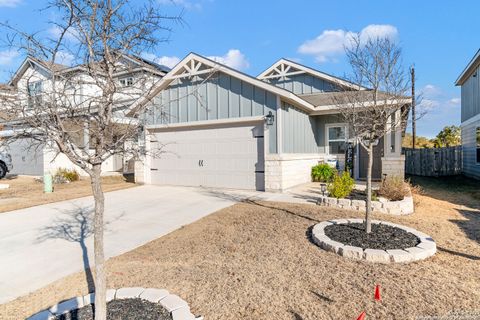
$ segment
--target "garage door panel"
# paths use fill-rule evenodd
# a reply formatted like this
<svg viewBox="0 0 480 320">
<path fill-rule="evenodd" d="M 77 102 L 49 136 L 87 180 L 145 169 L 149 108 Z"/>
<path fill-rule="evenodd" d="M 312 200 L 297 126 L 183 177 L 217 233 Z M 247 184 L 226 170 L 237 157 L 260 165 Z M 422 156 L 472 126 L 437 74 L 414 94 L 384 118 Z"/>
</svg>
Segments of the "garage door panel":
<svg viewBox="0 0 480 320">
<path fill-rule="evenodd" d="M 263 146 L 264 148 L 263 137 L 263 129 L 263 125 L 242 126 L 219 128 L 212 128 L 197 130 L 177 130 L 170 132 L 155 133 L 155 141 L 166 144 L 163 148 L 164 154 L 158 159 L 152 159 L 152 183 L 179 185 L 220 187 L 263 190 L 264 181 L 263 174 L 264 163 Z"/>
</svg>

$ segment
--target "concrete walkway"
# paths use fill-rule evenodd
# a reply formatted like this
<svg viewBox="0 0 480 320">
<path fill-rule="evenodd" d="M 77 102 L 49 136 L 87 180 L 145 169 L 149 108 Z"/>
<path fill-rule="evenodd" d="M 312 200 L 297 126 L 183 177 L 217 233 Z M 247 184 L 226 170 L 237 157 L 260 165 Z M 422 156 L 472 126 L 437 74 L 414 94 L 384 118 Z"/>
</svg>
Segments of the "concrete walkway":
<svg viewBox="0 0 480 320">
<path fill-rule="evenodd" d="M 0 304 L 27 294 L 63 277 L 81 270 L 86 266 L 93 265 L 93 250 L 92 219 L 93 199 L 88 197 L 60 202 L 23 209 L 0 214 Z M 292 193 L 271 193 L 233 190 L 163 186 L 148 185 L 106 193 L 105 232 L 105 248 L 106 258 L 116 256 L 131 250 L 193 222 L 209 214 L 245 199 L 310 203 L 310 199 Z"/>
</svg>

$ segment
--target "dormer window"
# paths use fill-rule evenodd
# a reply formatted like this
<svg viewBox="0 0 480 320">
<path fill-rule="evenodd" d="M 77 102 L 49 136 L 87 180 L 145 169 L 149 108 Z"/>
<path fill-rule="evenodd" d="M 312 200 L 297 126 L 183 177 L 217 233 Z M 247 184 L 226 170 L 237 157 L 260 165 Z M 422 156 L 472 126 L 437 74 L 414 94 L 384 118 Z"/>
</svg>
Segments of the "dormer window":
<svg viewBox="0 0 480 320">
<path fill-rule="evenodd" d="M 120 78 L 119 81 L 121 86 L 124 87 L 129 87 L 133 85 L 134 78 L 132 77 L 123 77 L 125 78 Z"/>
<path fill-rule="evenodd" d="M 41 104 L 42 102 L 42 93 L 43 85 L 42 81 L 34 81 L 36 82 L 32 82 L 28 83 L 28 108 L 32 108 Z"/>
</svg>

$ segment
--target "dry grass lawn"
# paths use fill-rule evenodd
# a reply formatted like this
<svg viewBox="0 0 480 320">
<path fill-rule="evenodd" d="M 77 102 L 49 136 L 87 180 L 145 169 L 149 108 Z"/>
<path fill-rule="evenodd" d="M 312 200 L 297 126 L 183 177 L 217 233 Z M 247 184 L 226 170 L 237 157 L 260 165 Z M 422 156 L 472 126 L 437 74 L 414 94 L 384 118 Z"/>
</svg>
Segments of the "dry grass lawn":
<svg viewBox="0 0 480 320">
<path fill-rule="evenodd" d="M 425 194 L 415 195 L 417 205 L 415 214 L 403 218 L 377 214 L 376 218 L 400 223 L 430 234 L 437 241 L 439 252 L 428 260 L 409 264 L 381 265 L 348 260 L 320 249 L 310 241 L 308 230 L 317 222 L 333 218 L 360 217 L 357 213 L 323 208 L 318 206 L 274 203 L 241 203 L 220 211 L 137 249 L 108 261 L 108 287 L 139 286 L 165 288 L 187 300 L 195 314 L 204 315 L 206 320 L 227 319 L 291 319 L 295 320 L 342 319 L 355 319 L 365 309 L 368 319 L 414 319 L 419 316 L 444 315 L 453 310 L 476 311 L 480 314 L 480 211 L 478 199 L 470 193 L 435 187 L 435 181 L 419 181 L 426 186 Z M 0 307 L 0 313 L 5 315 L 2 319 L 20 319 L 63 299 L 87 293 L 84 273 L 77 273 Z M 380 284 L 382 288 L 382 302 L 374 302 L 374 284 Z"/>
<path fill-rule="evenodd" d="M 43 193 L 43 183 L 36 181 L 34 177 L 24 176 L 11 176 L 1 180 L 0 183 L 10 185 L 9 189 L 0 189 L 0 213 L 3 212 L 25 208 L 43 204 L 78 198 L 91 195 L 91 189 L 90 180 L 86 178 L 82 178 L 78 181 L 66 184 L 62 184 L 54 185 L 54 192 L 49 194 Z M 134 183 L 127 182 L 123 176 L 108 176 L 102 178 L 104 190 L 106 192 L 123 189 L 135 186 Z"/>
</svg>

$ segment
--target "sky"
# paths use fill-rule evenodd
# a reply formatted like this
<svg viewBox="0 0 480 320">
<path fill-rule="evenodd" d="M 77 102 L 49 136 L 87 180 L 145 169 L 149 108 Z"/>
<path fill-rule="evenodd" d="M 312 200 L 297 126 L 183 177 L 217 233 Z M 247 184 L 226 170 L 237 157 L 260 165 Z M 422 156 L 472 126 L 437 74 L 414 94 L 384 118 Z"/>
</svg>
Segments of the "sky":
<svg viewBox="0 0 480 320">
<path fill-rule="evenodd" d="M 324 72 L 339 76 L 347 75 L 351 72 L 344 54 L 344 46 L 349 35 L 353 34 L 386 36 L 396 40 L 403 50 L 403 63 L 406 68 L 415 64 L 417 90 L 422 96 L 422 108 L 426 113 L 417 123 L 417 134 L 433 138 L 445 125 L 460 125 L 460 87 L 455 87 L 454 82 L 480 46 L 478 15 L 480 11 L 480 0 L 450 1 L 444 0 L 402 1 L 368 0 L 363 1 L 299 0 L 294 1 L 280 0 L 273 1 L 259 0 L 157 0 L 165 14 L 182 14 L 183 23 L 175 23 L 168 42 L 163 43 L 153 52 L 145 52 L 143 56 L 171 67 L 190 52 L 195 52 L 212 58 L 251 75 L 256 76 L 280 58 L 288 58 Z M 47 32 L 54 35 L 55 30 L 48 23 L 55 20 L 55 14 L 41 10 L 48 2 L 43 0 L 0 0 L 0 22 L 7 21 L 23 30 Z M 6 82 L 11 72 L 16 70 L 24 57 L 21 53 L 0 46 L 0 82 Z"/>
</svg>

